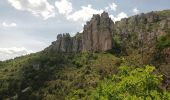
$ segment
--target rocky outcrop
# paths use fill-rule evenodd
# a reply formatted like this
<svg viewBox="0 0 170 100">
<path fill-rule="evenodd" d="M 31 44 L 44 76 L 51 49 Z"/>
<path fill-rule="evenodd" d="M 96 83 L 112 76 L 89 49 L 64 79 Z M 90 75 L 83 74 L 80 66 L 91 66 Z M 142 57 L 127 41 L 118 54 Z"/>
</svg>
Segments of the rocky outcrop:
<svg viewBox="0 0 170 100">
<path fill-rule="evenodd" d="M 57 40 L 52 43 L 53 44 L 44 50 L 48 50 L 47 51 L 51 50 L 55 52 L 73 53 L 78 52 L 89 52 L 104 51 L 112 49 L 114 43 L 114 49 L 112 50 L 122 54 L 135 56 L 131 58 L 134 59 L 140 64 L 148 64 L 156 66 L 160 71 L 166 78 L 167 82 L 164 82 L 169 85 L 166 87 L 170 89 L 170 55 L 170 47 L 166 48 L 165 47 L 163 51 L 156 50 L 155 46 L 161 36 L 165 36 L 168 33 L 170 34 L 170 10 L 166 10 L 168 11 L 162 11 L 146 13 L 146 14 L 142 13 L 128 18 L 125 18 L 120 21 L 113 23 L 113 21 L 109 18 L 108 13 L 104 12 L 100 15 L 93 15 L 92 19 L 85 24 L 84 28 L 83 33 L 78 33 L 76 36 L 72 37 L 67 33 L 65 34 L 60 34 L 57 36 Z M 160 51 L 162 53 L 165 55 L 164 60 L 163 57 L 162 56 L 158 55 Z M 151 60 L 156 58 L 156 56 L 160 56 L 157 60 Z M 159 62 L 163 59 L 163 62 Z M 168 32 L 167 31 L 168 28 Z"/>
<path fill-rule="evenodd" d="M 83 51 L 105 51 L 111 49 L 112 49 L 112 35 L 113 21 L 109 18 L 108 13 L 104 12 L 100 15 L 102 16 L 98 15 L 93 15 L 93 17 L 90 21 L 89 23 L 88 21 L 84 27 L 84 29 L 82 37 Z"/>
<path fill-rule="evenodd" d="M 57 52 L 69 53 L 74 52 L 78 52 L 82 51 L 82 43 L 81 34 L 79 33 L 77 33 L 77 35 L 73 37 L 70 37 L 69 33 L 63 33 L 65 34 L 60 34 L 57 36 L 57 40 L 53 42 L 52 43 L 48 48 L 45 49 L 47 50 L 51 50 Z"/>
<path fill-rule="evenodd" d="M 142 39 L 140 38 L 147 40 L 145 39 L 150 39 L 150 37 L 155 37 L 153 36 L 158 34 L 156 34 L 157 30 L 157 27 L 160 27 L 158 26 L 156 26 L 158 21 L 159 21 L 159 17 L 156 13 L 152 12 L 150 13 L 146 13 L 148 14 L 141 13 L 140 15 L 136 15 L 128 18 L 123 19 L 120 21 L 115 23 L 114 27 L 115 31 L 113 32 L 120 34 L 128 34 L 135 33 L 137 34 L 139 39 Z M 152 26 L 154 22 L 155 26 Z M 146 36 L 147 35 L 149 36 Z"/>
<path fill-rule="evenodd" d="M 93 15 L 92 19 L 85 24 L 84 28 L 83 33 L 78 33 L 76 36 L 72 37 L 67 33 L 65 34 L 60 34 L 57 36 L 57 40 L 53 42 L 51 46 L 47 48 L 58 52 L 85 52 L 89 51 L 93 52 L 98 51 L 105 51 L 111 49 L 112 49 L 113 45 L 115 41 L 112 41 L 112 36 L 113 38 L 116 33 L 116 35 L 120 35 L 121 39 L 121 41 L 125 42 L 125 46 L 128 43 L 130 38 L 135 35 L 136 37 L 131 40 L 133 43 L 137 41 L 136 47 L 142 48 L 142 50 L 146 50 L 146 51 L 151 48 L 159 36 L 166 34 L 165 30 L 169 28 L 170 28 L 170 17 L 169 10 L 165 11 L 155 12 L 151 12 L 146 14 L 142 13 L 128 18 L 122 19 L 122 20 L 115 23 L 110 19 L 108 13 L 104 12 L 100 15 L 99 14 Z"/>
<path fill-rule="evenodd" d="M 87 23 L 84 27 L 84 29 L 83 33 L 77 33 L 76 36 L 72 37 L 67 33 L 63 34 L 59 34 L 56 41 L 52 42 L 52 45 L 49 47 L 45 49 L 47 50 L 52 50 L 58 52 L 63 52 L 67 53 L 72 52 L 82 52 L 93 51 L 91 52 L 100 51 L 105 51 L 111 49 L 112 49 L 112 35 L 113 21 L 109 18 L 108 13 L 104 12 L 100 15 L 93 15 L 93 18 L 88 22 Z"/>
<path fill-rule="evenodd" d="M 155 42 L 156 42 L 159 37 L 165 34 L 166 34 L 166 29 L 169 29 L 170 27 L 170 10 L 166 10 L 168 11 L 162 11 L 146 13 L 147 14 L 142 13 L 138 15 L 133 16 L 128 18 L 125 18 L 120 21 L 116 22 L 114 25 L 114 29 L 113 33 L 119 34 L 121 38 L 127 41 L 128 37 L 132 37 L 128 35 L 136 35 L 137 38 L 135 39 L 140 43 L 138 44 L 142 44 L 143 46 L 136 44 L 139 48 L 143 47 L 146 51 L 151 48 L 151 46 L 153 47 Z"/>
</svg>

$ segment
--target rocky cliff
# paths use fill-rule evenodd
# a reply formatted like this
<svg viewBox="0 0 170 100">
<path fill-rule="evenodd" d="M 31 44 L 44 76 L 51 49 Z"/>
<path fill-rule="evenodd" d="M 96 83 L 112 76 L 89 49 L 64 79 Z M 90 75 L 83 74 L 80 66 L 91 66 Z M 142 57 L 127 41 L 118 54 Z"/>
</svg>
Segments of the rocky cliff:
<svg viewBox="0 0 170 100">
<path fill-rule="evenodd" d="M 76 100 L 87 99 L 91 98 L 90 94 L 94 94 L 94 91 L 100 83 L 98 82 L 104 82 L 104 89 L 108 82 L 109 81 L 113 81 L 111 76 L 114 75 L 117 83 L 121 83 L 124 81 L 117 81 L 117 79 L 120 80 L 120 74 L 118 70 L 127 72 L 127 76 L 123 79 L 135 79 L 130 83 L 133 87 L 133 82 L 136 83 L 136 82 L 141 83 L 141 80 L 137 78 L 148 76 L 142 83 L 146 83 L 149 78 L 149 82 L 155 83 L 153 89 L 151 87 L 151 98 L 161 97 L 165 97 L 164 94 L 169 95 L 166 93 L 159 92 L 167 90 L 170 92 L 170 10 L 164 10 L 166 11 L 151 12 L 149 13 L 136 15 L 128 18 L 123 19 L 120 21 L 113 23 L 106 12 L 100 15 L 94 15 L 92 19 L 84 26 L 84 31 L 81 33 L 77 33 L 73 38 L 67 33 L 59 34 L 56 41 L 52 42 L 52 44 L 43 51 L 9 60 L 0 62 L 0 100 L 23 100 L 27 99 L 31 100 L 42 99 L 47 100 L 56 99 L 62 100 L 67 99 L 73 95 L 80 98 L 75 98 Z M 143 88 L 150 87 L 150 83 L 138 87 L 134 86 L 139 93 L 143 93 Z M 144 69 L 142 68 L 146 65 L 154 65 L 156 69 L 152 67 L 148 66 Z M 92 53 L 98 51 L 106 51 L 104 50 L 109 50 L 105 52 L 100 52 Z M 114 92 L 107 89 L 109 94 Z M 138 77 L 132 77 L 131 73 Z M 131 96 L 139 96 L 135 92 L 135 94 Z M 157 83 L 163 79 L 161 84 Z M 105 93 L 106 91 L 101 90 L 100 92 Z M 148 94 L 148 88 L 145 94 L 143 95 Z M 128 92 L 126 93 L 121 92 L 126 96 Z M 78 53 L 81 52 L 86 52 L 91 51 L 87 53 Z M 164 76 L 161 79 L 160 74 Z M 115 89 L 113 85 L 113 90 Z M 162 96 L 156 95 L 158 94 Z"/>
<path fill-rule="evenodd" d="M 161 12 L 152 12 L 144 14 L 144 13 L 127 18 L 123 19 L 120 21 L 115 23 L 114 28 L 114 33 L 120 34 L 123 37 L 121 38 L 126 38 L 126 35 L 131 35 L 129 34 L 137 35 L 137 39 L 141 41 L 148 46 L 147 44 L 151 44 L 160 36 L 166 34 L 165 31 L 166 29 L 170 28 L 170 16 L 167 16 L 161 13 L 163 13 L 163 11 Z M 166 10 L 165 12 L 167 12 Z"/>
<path fill-rule="evenodd" d="M 83 33 L 77 33 L 76 36 L 72 37 L 70 37 L 70 35 L 68 33 L 60 34 L 57 36 L 57 40 L 53 42 L 51 46 L 46 49 L 46 50 L 50 50 L 48 49 L 58 52 L 67 52 L 65 53 L 74 52 L 82 52 L 93 51 L 91 52 L 100 51 L 105 51 L 111 49 L 112 49 L 112 35 L 113 21 L 109 17 L 108 13 L 104 12 L 101 15 L 97 14 L 98 15 L 93 15 L 92 19 L 88 22 L 86 24 L 84 27 L 84 29 Z"/>
<path fill-rule="evenodd" d="M 89 23 L 88 21 L 87 23 L 84 27 L 84 29 L 82 37 L 83 51 L 105 51 L 111 49 L 112 49 L 112 34 L 113 24 L 114 24 L 112 20 L 109 18 L 108 13 L 104 12 L 100 15 L 102 16 L 98 15 L 93 15 L 93 16 Z"/>
<path fill-rule="evenodd" d="M 113 21 L 109 17 L 108 13 L 104 12 L 100 15 L 99 14 L 93 15 L 92 19 L 86 23 L 86 24 L 82 33 L 78 33 L 76 36 L 72 37 L 67 33 L 65 34 L 60 34 L 57 36 L 57 40 L 53 42 L 51 46 L 47 48 L 58 52 L 80 52 L 93 51 L 91 52 L 100 51 L 104 51 L 112 49 L 113 45 L 115 41 L 111 39 L 116 35 L 120 36 L 121 40 L 122 41 L 123 41 L 125 45 L 129 45 L 130 44 L 134 46 L 143 51 L 147 51 L 150 50 L 150 49 L 160 36 L 166 34 L 166 29 L 170 28 L 170 15 L 169 17 L 170 10 L 165 10 L 167 11 L 162 11 L 146 13 L 146 14 L 142 13 L 128 18 L 123 19 L 120 21 L 113 23 Z"/>
<path fill-rule="evenodd" d="M 149 60 L 146 58 L 149 57 L 153 55 L 154 52 L 155 54 L 155 48 L 156 44 L 161 36 L 166 36 L 164 35 L 169 34 L 168 30 L 170 30 L 170 10 L 163 10 L 165 11 L 160 11 L 152 12 L 144 14 L 144 13 L 127 18 L 122 19 L 122 20 L 115 23 L 113 29 L 114 29 L 112 33 L 113 33 L 113 37 L 117 34 L 121 37 L 121 41 L 123 41 L 125 45 L 127 45 L 126 50 L 129 46 L 131 48 L 135 46 L 136 47 L 135 50 L 139 50 L 139 52 L 143 53 L 144 57 L 145 60 Z"/>
<path fill-rule="evenodd" d="M 56 41 L 52 42 L 52 44 L 47 48 L 44 50 L 51 50 L 55 52 L 61 52 L 65 53 L 78 52 L 82 51 L 82 37 L 80 33 L 77 33 L 76 36 L 72 37 L 71 38 L 69 33 L 65 33 L 63 34 L 58 34 L 57 39 Z"/>
</svg>

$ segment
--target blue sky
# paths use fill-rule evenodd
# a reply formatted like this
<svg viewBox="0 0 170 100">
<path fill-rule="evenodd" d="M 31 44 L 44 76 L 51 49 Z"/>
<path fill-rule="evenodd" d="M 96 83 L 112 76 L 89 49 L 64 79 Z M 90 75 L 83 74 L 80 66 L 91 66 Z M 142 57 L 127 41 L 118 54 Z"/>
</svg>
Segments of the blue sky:
<svg viewBox="0 0 170 100">
<path fill-rule="evenodd" d="M 4 60 L 25 54 L 42 50 L 46 47 L 51 44 L 52 41 L 56 40 L 57 34 L 62 33 L 69 33 L 73 36 L 77 32 L 82 31 L 84 23 L 91 18 L 92 14 L 99 14 L 105 11 L 109 12 L 110 17 L 116 22 L 122 18 L 127 17 L 144 12 L 144 13 L 152 11 L 170 9 L 170 0 L 0 0 L 0 56 L 0 60 Z"/>
</svg>

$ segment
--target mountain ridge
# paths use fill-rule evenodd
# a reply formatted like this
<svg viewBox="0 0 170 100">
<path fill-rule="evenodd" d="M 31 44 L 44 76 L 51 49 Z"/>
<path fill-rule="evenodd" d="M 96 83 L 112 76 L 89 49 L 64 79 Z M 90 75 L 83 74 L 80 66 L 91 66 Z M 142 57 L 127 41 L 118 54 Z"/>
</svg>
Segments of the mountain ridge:
<svg viewBox="0 0 170 100">
<path fill-rule="evenodd" d="M 86 22 L 86 25 L 84 25 L 84 29 L 82 33 L 77 33 L 74 37 L 70 37 L 69 33 L 61 34 L 57 35 L 57 40 L 53 42 L 51 46 L 47 47 L 50 49 L 54 50 L 61 52 L 79 52 L 84 51 L 82 52 L 91 51 L 105 51 L 109 50 L 113 48 L 115 44 L 112 38 L 111 37 L 115 35 L 119 35 L 122 39 L 122 40 L 127 38 L 131 33 L 135 33 L 135 35 L 137 35 L 138 40 L 142 41 L 141 39 L 142 37 L 148 41 L 151 42 L 155 42 L 158 37 L 164 34 L 165 34 L 164 29 L 166 29 L 170 27 L 169 19 L 170 21 L 170 19 L 163 15 L 158 15 L 159 12 L 164 12 L 162 11 L 157 11 L 153 12 L 154 11 L 147 13 L 146 14 L 142 13 L 141 14 L 132 16 L 128 18 L 125 18 L 120 21 L 118 21 L 114 23 L 109 17 L 107 12 L 103 12 L 101 15 L 97 14 L 93 16 L 91 20 Z M 109 42 L 108 43 L 108 47 L 104 48 L 105 44 L 100 43 L 101 41 L 105 43 Z M 155 27 L 151 25 L 155 23 L 157 26 Z M 170 11 L 168 10 L 164 10 L 168 12 Z M 106 30 L 102 32 L 99 32 L 103 30 Z M 105 26 L 107 27 L 101 27 L 103 26 L 101 25 Z M 148 43 L 147 41 L 145 44 Z M 105 37 L 102 36 L 107 36 Z"/>
<path fill-rule="evenodd" d="M 112 98 L 118 98 L 117 100 L 127 99 L 127 94 L 129 99 L 140 99 L 144 100 L 149 98 L 154 99 L 158 98 L 168 100 L 170 97 L 169 93 L 170 89 L 170 10 L 153 12 L 138 15 L 123 19 L 119 22 L 113 23 L 106 12 L 102 15 L 94 15 L 92 19 L 85 26 L 83 33 L 77 33 L 73 38 L 67 33 L 58 35 L 56 40 L 48 47 L 42 51 L 25 56 L 19 57 L 12 60 L 8 60 L 0 63 L 0 99 L 29 100 L 68 100 L 72 99 L 81 100 L 86 100 L 88 99 L 93 100 L 96 98 L 102 97 L 107 99 Z"/>
</svg>

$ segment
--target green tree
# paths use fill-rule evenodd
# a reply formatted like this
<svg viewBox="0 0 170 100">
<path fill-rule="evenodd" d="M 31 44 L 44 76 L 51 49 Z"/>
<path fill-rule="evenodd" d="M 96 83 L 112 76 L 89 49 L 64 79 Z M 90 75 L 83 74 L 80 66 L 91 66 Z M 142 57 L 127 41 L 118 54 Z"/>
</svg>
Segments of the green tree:
<svg viewBox="0 0 170 100">
<path fill-rule="evenodd" d="M 94 99 L 95 100 L 170 100 L 170 94 L 166 91 L 159 88 L 160 83 L 162 80 L 162 75 L 157 75 L 152 73 L 155 69 L 156 68 L 151 66 L 147 66 L 144 68 L 136 68 L 132 70 L 132 67 L 123 66 L 119 68 L 118 74 L 112 76 L 112 78 L 106 79 L 104 81 L 100 82 L 96 90 L 94 90 L 94 92 L 92 96 Z"/>
</svg>

